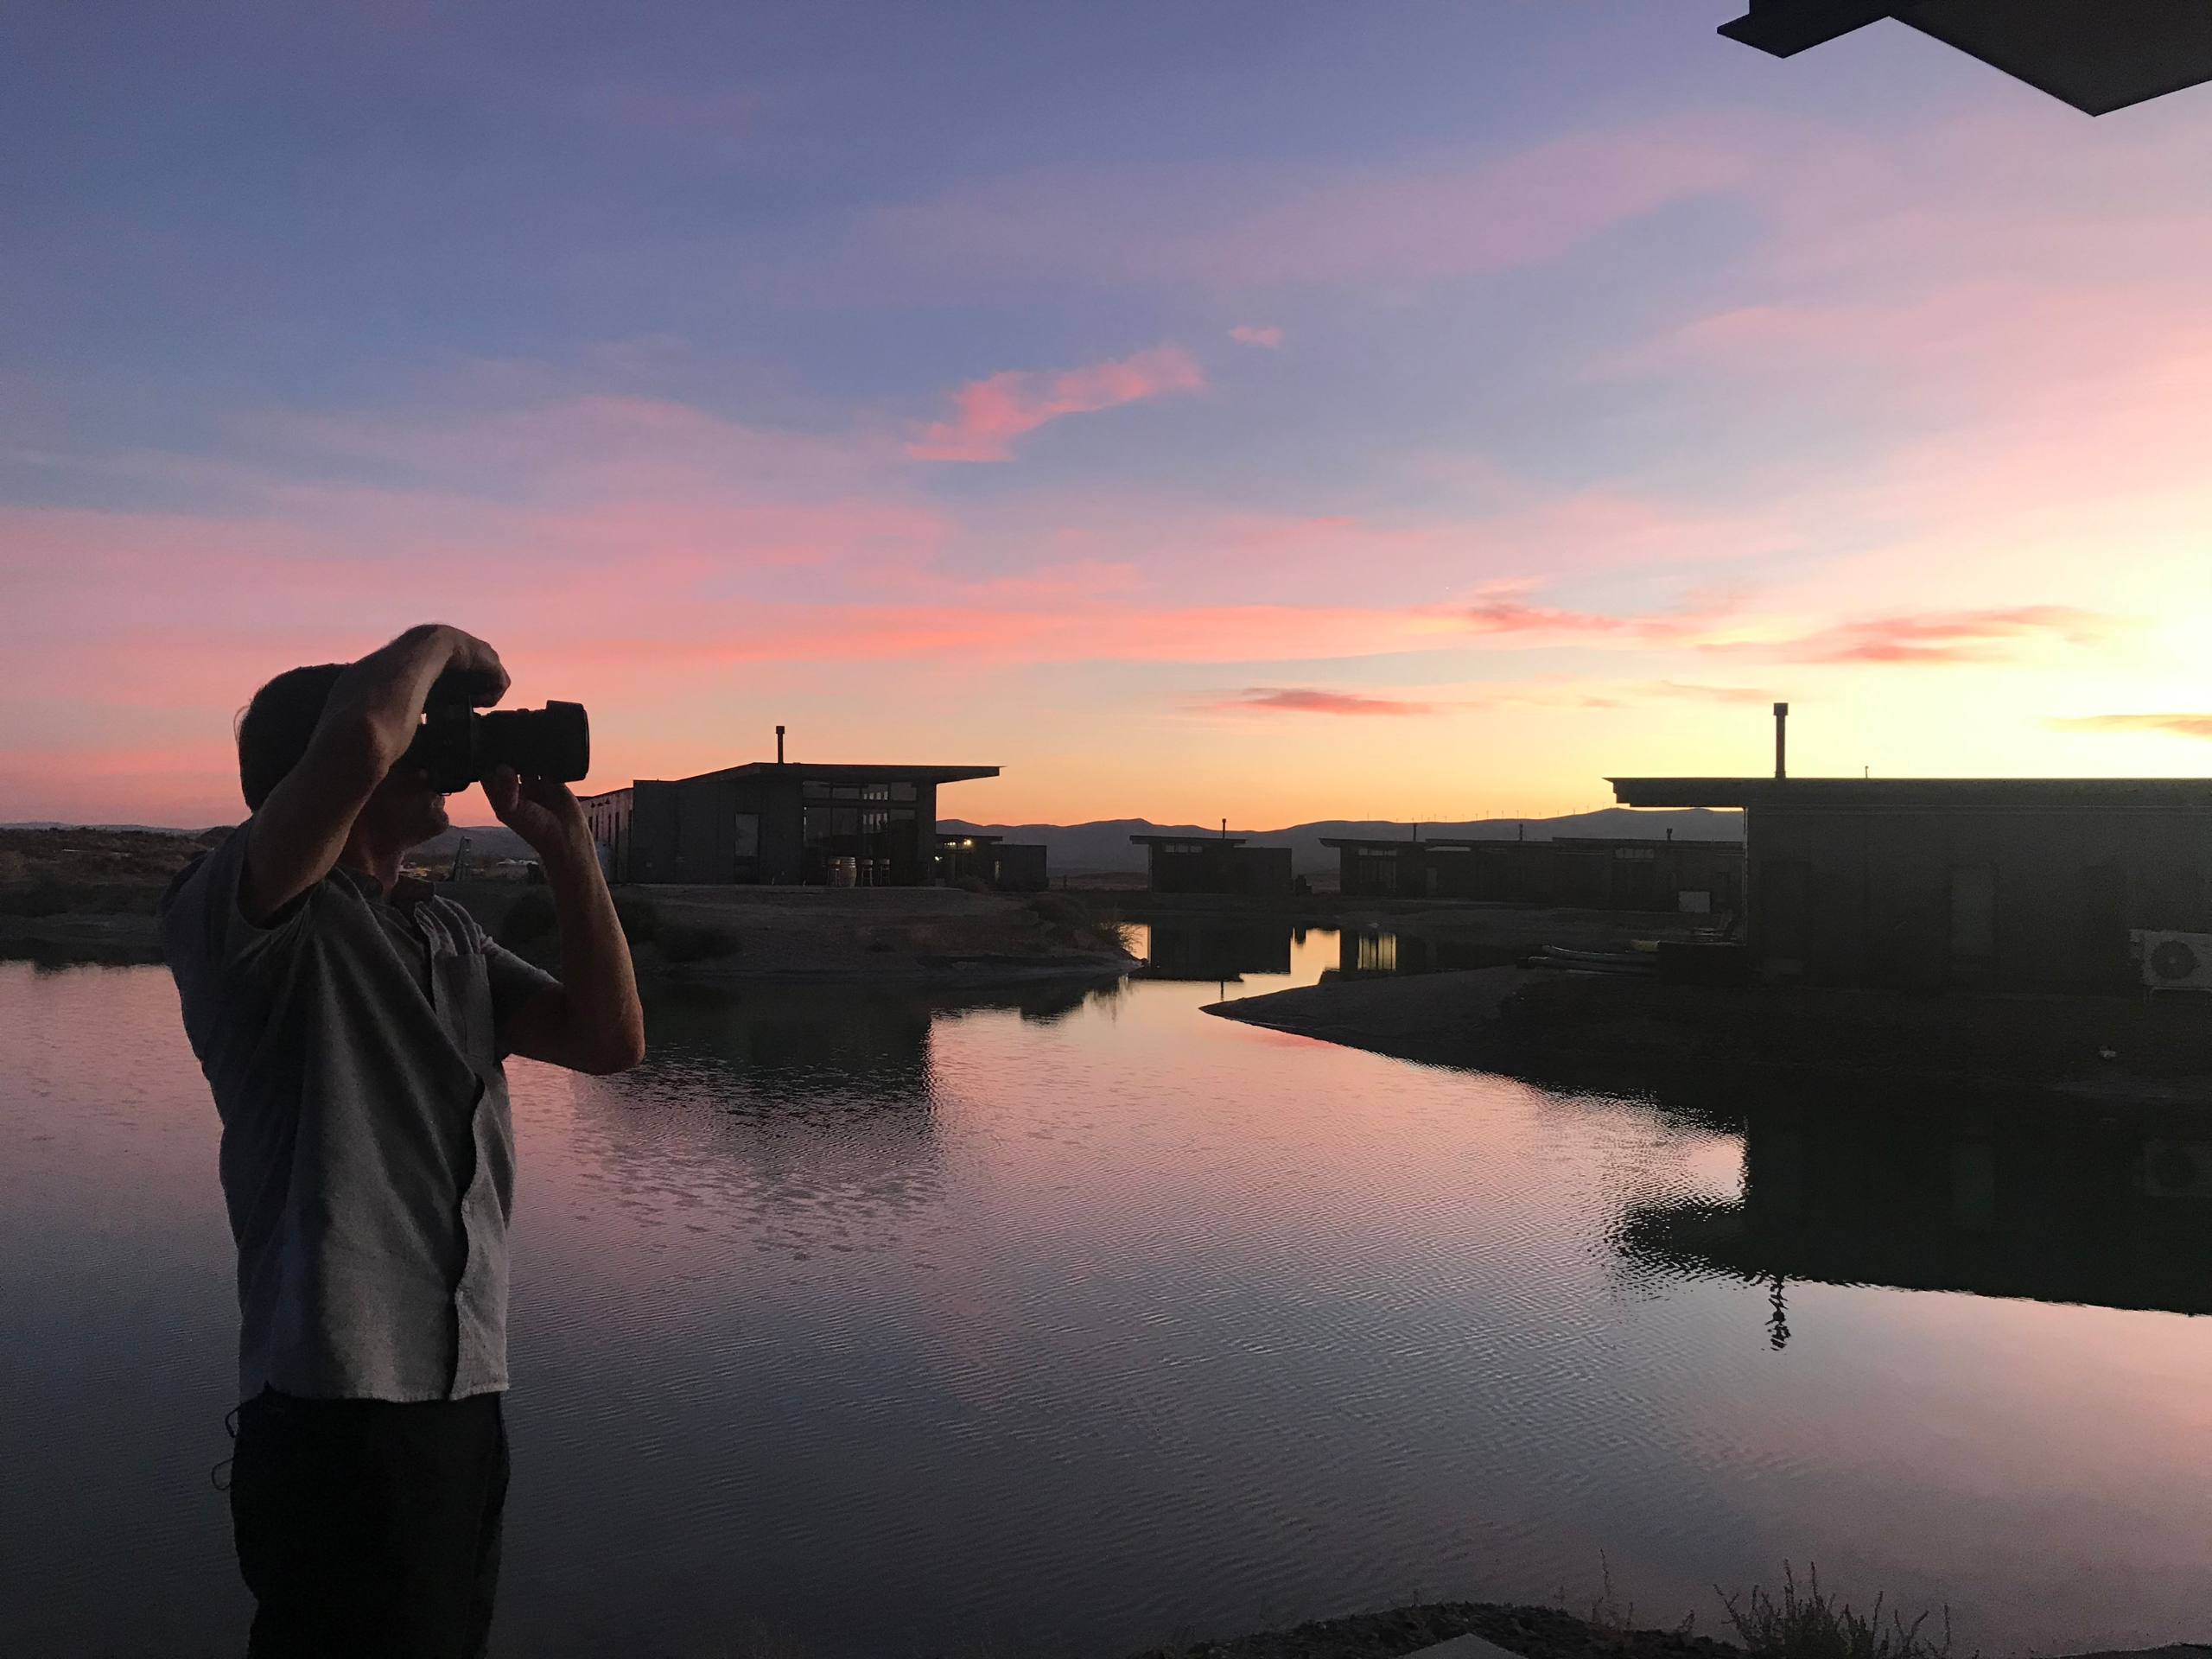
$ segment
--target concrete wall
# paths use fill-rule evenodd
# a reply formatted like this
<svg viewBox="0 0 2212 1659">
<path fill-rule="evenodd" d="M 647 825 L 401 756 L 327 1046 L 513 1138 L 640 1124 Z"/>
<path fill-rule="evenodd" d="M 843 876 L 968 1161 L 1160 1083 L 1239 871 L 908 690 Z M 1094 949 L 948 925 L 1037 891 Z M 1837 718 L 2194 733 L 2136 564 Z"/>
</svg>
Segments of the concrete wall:
<svg viewBox="0 0 2212 1659">
<path fill-rule="evenodd" d="M 2162 927 L 2212 931 L 2212 811 L 2188 808 L 1832 807 L 1754 806 L 1748 818 L 1753 890 L 1748 940 L 1764 976 L 1832 984 L 1929 988 L 1959 984 L 2062 989 L 2117 989 L 2133 983 L 2128 930 Z"/>
</svg>

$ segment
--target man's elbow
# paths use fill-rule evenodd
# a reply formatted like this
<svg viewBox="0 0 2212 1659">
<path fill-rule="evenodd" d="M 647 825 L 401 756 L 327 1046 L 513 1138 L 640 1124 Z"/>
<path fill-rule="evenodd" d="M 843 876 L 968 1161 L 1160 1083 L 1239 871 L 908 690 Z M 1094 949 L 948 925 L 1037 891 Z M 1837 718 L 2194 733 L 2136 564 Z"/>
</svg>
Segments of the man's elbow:
<svg viewBox="0 0 2212 1659">
<path fill-rule="evenodd" d="M 629 1031 L 605 1039 L 595 1045 L 578 1069 L 594 1076 L 613 1075 L 631 1069 L 641 1063 L 645 1057 L 645 1041 L 642 1031 Z"/>
</svg>

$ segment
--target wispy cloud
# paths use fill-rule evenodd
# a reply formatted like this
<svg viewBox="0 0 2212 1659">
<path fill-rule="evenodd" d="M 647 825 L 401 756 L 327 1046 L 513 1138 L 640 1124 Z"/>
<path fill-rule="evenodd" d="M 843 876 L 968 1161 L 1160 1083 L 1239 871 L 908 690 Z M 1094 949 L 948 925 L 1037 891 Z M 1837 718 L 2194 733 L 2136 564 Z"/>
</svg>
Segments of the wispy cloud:
<svg viewBox="0 0 2212 1659">
<path fill-rule="evenodd" d="M 1619 639 L 1653 642 L 1679 640 L 1710 632 L 1719 613 L 1714 610 L 1686 611 L 1655 615 L 1625 616 L 1532 606 L 1514 599 L 1487 600 L 1458 612 L 1458 620 L 1476 633 L 1509 635 L 1536 635 Z"/>
<path fill-rule="evenodd" d="M 2212 741 L 2212 713 L 2177 713 L 2115 714 L 2078 717 L 2053 717 L 2044 720 L 2043 725 L 2054 730 L 2087 732 L 2161 733 Z"/>
<path fill-rule="evenodd" d="M 1640 688 L 1648 696 L 1733 704 L 1754 704 L 1772 701 L 1770 690 L 1748 687 L 1709 685 L 1662 680 Z"/>
<path fill-rule="evenodd" d="M 1437 705 L 1432 702 L 1387 699 L 1311 688 L 1280 688 L 1255 687 L 1244 689 L 1217 702 L 1216 708 L 1358 716 L 1394 716 L 1426 715 L 1436 712 Z"/>
<path fill-rule="evenodd" d="M 949 419 L 920 424 L 906 447 L 908 454 L 921 459 L 974 462 L 1008 461 L 1013 440 L 1057 418 L 1165 396 L 1202 390 L 1207 385 L 1201 367 L 1184 348 L 1169 342 L 1128 357 L 1047 376 L 1022 371 L 1005 371 L 970 383 L 953 394 L 954 415 Z"/>
<path fill-rule="evenodd" d="M 1783 660 L 1810 664 L 1937 664 L 2004 660 L 2024 644 L 2056 639 L 2078 646 L 2098 643 L 2123 625 L 2121 618 L 2063 605 L 2018 607 L 1892 614 L 1848 620 L 1793 639 L 1752 646 Z M 1742 648 L 1734 643 L 1714 649 Z"/>
<path fill-rule="evenodd" d="M 1280 327 L 1239 324 L 1230 330 L 1230 338 L 1241 343 L 1267 348 L 1280 347 L 1283 338 L 1283 331 Z"/>
</svg>

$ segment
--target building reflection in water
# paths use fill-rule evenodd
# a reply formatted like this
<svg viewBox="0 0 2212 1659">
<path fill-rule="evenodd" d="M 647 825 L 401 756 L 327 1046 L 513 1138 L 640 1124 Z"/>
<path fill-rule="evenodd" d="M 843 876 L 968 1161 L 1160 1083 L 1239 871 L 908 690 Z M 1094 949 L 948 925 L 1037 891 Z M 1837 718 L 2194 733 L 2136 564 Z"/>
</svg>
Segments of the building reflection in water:
<svg viewBox="0 0 2212 1659">
<path fill-rule="evenodd" d="M 1287 923 L 1243 918 L 1205 918 L 1193 919 L 1156 920 L 1152 922 L 1145 978 L 1159 980 L 1233 982 L 1247 974 L 1283 976 L 1291 974 L 1293 943 L 1303 944 L 1306 930 Z"/>
<path fill-rule="evenodd" d="M 1624 1218 L 1618 1243 L 1630 1262 L 1675 1273 L 1732 1275 L 1770 1287 L 1770 1332 L 1777 1348 L 1789 1338 L 1788 1281 L 1883 1286 L 2183 1313 L 2212 1313 L 2212 1122 L 2186 1108 L 2045 1098 L 1890 1099 L 1762 1104 L 1745 1114 L 1743 1197 L 1736 1203 L 1679 1202 L 1632 1207 Z"/>
<path fill-rule="evenodd" d="M 1286 922 L 1224 918 L 1178 918 L 1151 922 L 1147 965 L 1141 976 L 1160 980 L 1234 982 L 1247 975 L 1284 976 L 1293 974 L 1293 948 L 1306 944 L 1309 929 Z M 1321 983 L 1338 979 L 1392 976 L 1491 966 L 1519 959 L 1522 951 L 1491 942 L 1436 938 L 1371 926 L 1346 926 L 1337 933 L 1337 963 L 1319 972 Z"/>
</svg>

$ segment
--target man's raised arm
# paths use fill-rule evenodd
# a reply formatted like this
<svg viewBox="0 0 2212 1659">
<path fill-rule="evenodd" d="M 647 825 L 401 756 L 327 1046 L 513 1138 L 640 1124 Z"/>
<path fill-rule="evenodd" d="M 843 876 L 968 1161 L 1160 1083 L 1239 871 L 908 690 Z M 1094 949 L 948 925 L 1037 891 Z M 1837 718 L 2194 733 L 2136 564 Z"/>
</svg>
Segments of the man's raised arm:
<svg viewBox="0 0 2212 1659">
<path fill-rule="evenodd" d="M 321 880 L 336 863 L 363 806 L 414 739 L 430 688 L 448 670 L 468 671 L 482 678 L 486 703 L 504 694 L 508 678 L 492 646 L 454 628 L 433 624 L 411 628 L 383 648 L 350 664 L 334 685 L 303 757 L 275 786 L 251 820 L 239 899 L 247 920 L 259 925 Z"/>
<path fill-rule="evenodd" d="M 520 779 L 511 767 L 500 766 L 483 779 L 486 794 L 496 815 L 536 849 L 554 899 L 560 939 L 562 980 L 518 1009 L 500 1031 L 502 1046 L 512 1052 L 585 1072 L 606 1074 L 636 1065 L 644 1055 L 644 1020 L 629 951 L 582 809 L 567 785 L 552 780 Z"/>
</svg>

